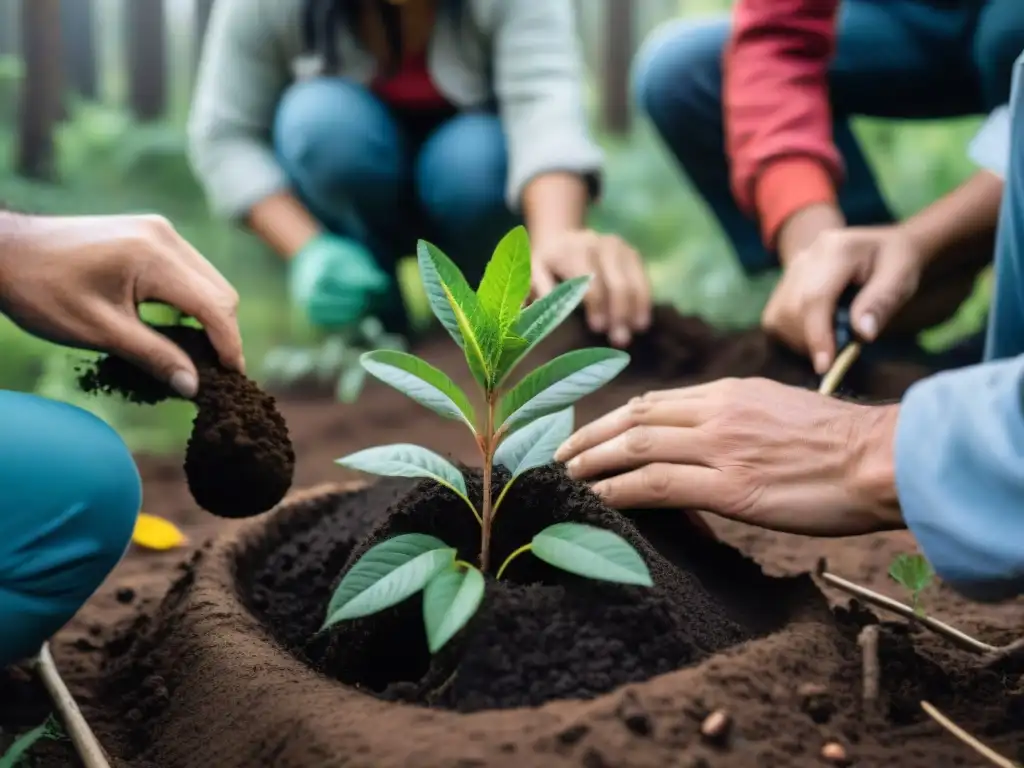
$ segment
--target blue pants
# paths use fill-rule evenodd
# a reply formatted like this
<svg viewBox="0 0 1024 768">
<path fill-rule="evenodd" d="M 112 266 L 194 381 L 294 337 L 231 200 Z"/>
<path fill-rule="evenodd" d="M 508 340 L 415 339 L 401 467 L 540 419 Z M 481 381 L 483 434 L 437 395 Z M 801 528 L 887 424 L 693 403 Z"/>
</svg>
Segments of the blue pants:
<svg viewBox="0 0 1024 768">
<path fill-rule="evenodd" d="M 487 112 L 433 114 L 397 113 L 360 85 L 337 78 L 321 78 L 294 84 L 279 101 L 274 128 L 274 148 L 300 199 L 329 231 L 354 239 L 369 249 L 383 269 L 392 270 L 399 258 L 414 253 L 417 238 L 430 239 L 458 263 L 471 279 L 481 277 L 483 268 L 501 237 L 520 222 L 506 205 L 507 150 L 501 122 L 495 114 Z"/>
<path fill-rule="evenodd" d="M 844 159 L 847 175 L 838 197 L 845 216 L 851 225 L 884 224 L 894 220 L 849 124 L 850 115 L 896 118 L 936 118 L 983 113 L 1008 101 L 1013 63 L 1024 47 L 1024 2 L 1020 0 L 977 0 L 973 2 L 940 3 L 933 0 L 844 0 L 839 10 L 837 50 L 831 66 L 829 83 L 834 118 L 834 140 Z M 637 58 L 634 75 L 635 97 L 726 232 L 744 269 L 754 273 L 776 265 L 776 257 L 764 248 L 755 222 L 740 211 L 731 195 L 723 134 L 721 56 L 730 31 L 728 20 L 708 22 L 677 21 L 654 33 Z"/>
<path fill-rule="evenodd" d="M 125 444 L 105 423 L 81 409 L 27 394 L 0 391 L 0 667 L 31 655 L 78 611 L 118 562 L 129 544 L 141 499 L 141 483 L 133 460 Z"/>
</svg>

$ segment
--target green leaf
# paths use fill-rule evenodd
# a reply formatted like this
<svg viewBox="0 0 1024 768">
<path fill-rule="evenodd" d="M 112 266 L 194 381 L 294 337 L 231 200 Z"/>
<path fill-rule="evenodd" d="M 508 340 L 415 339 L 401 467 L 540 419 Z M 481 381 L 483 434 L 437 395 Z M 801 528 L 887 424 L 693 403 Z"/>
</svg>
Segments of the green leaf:
<svg viewBox="0 0 1024 768">
<path fill-rule="evenodd" d="M 570 407 L 538 419 L 512 434 L 502 441 L 494 455 L 494 462 L 507 468 L 512 474 L 510 482 L 528 470 L 546 465 L 552 462 L 556 450 L 572 435 L 574 420 L 574 409 Z"/>
<path fill-rule="evenodd" d="M 411 354 L 392 350 L 377 350 L 362 354 L 360 360 L 362 365 L 370 374 L 424 406 L 447 418 L 465 421 L 470 427 L 474 428 L 475 413 L 467 395 L 442 371 Z"/>
<path fill-rule="evenodd" d="M 495 386 L 501 383 L 522 358 L 528 346 L 526 340 L 509 332 L 502 340 L 501 354 L 495 367 L 492 379 Z"/>
<path fill-rule="evenodd" d="M 589 348 L 563 354 L 532 372 L 511 390 L 500 402 L 498 422 L 509 432 L 526 423 L 569 406 L 585 396 L 595 391 L 618 375 L 629 363 L 629 355 L 622 351 L 604 348 Z"/>
<path fill-rule="evenodd" d="M 430 653 L 437 653 L 457 632 L 465 626 L 478 609 L 484 595 L 485 581 L 480 571 L 472 567 L 463 571 L 454 566 L 435 575 L 427 585 L 424 592 L 423 612 Z"/>
<path fill-rule="evenodd" d="M 417 245 L 417 257 L 420 276 L 432 311 L 437 318 L 460 347 L 465 346 L 455 314 L 455 307 L 463 307 L 463 312 L 476 306 L 476 295 L 457 266 L 437 247 L 421 239 Z"/>
<path fill-rule="evenodd" d="M 526 229 L 522 226 L 518 226 L 505 235 L 497 246 L 487 266 L 477 293 L 481 307 L 502 336 L 511 329 L 529 292 L 531 275 L 530 244 Z"/>
<path fill-rule="evenodd" d="M 474 324 L 461 306 L 455 303 L 449 292 L 448 294 L 459 331 L 464 344 L 463 348 L 469 369 L 477 382 L 485 391 L 489 390 L 491 379 L 491 361 L 495 355 L 493 345 L 487 343 L 487 338 L 482 339 L 476 330 L 482 325 L 485 332 L 491 330 L 481 323 Z"/>
<path fill-rule="evenodd" d="M 60 738 L 63 734 L 60 724 L 51 714 L 42 724 L 20 735 L 10 746 L 0 759 L 0 768 L 15 768 L 23 763 L 30 749 L 42 740 Z"/>
<path fill-rule="evenodd" d="M 889 568 L 889 575 L 898 583 L 914 593 L 920 592 L 929 585 L 934 574 L 929 562 L 920 554 L 911 555 L 901 554 L 894 559 Z"/>
<path fill-rule="evenodd" d="M 393 444 L 366 449 L 336 460 L 337 464 L 352 469 L 381 476 L 398 477 L 419 477 L 432 479 L 446 486 L 466 499 L 466 487 L 463 475 L 455 466 L 437 454 L 427 449 L 411 444 Z"/>
<path fill-rule="evenodd" d="M 530 350 L 543 340 L 573 312 L 583 299 L 589 287 L 592 277 L 582 276 L 561 282 L 547 295 L 531 304 L 523 310 L 514 327 L 515 333 L 526 340 Z"/>
<path fill-rule="evenodd" d="M 551 565 L 566 571 L 592 579 L 651 587 L 653 583 L 648 568 L 639 554 L 630 544 L 613 532 L 604 529 L 576 523 L 560 523 L 548 527 L 535 535 L 532 541 L 532 551 L 537 557 Z"/>
<path fill-rule="evenodd" d="M 354 564 L 341 580 L 329 604 L 323 629 L 343 620 L 352 619 L 376 613 L 399 603 L 425 587 L 432 578 L 454 562 L 456 551 L 437 538 L 422 534 L 403 534 L 387 540 L 372 547 Z"/>
</svg>

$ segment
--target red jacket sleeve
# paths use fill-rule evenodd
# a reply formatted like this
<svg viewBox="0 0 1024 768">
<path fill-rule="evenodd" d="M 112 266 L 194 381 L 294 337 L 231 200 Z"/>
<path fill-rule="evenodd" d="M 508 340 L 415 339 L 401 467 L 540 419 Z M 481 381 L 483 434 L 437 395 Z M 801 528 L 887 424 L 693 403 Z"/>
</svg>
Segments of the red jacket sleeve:
<svg viewBox="0 0 1024 768">
<path fill-rule="evenodd" d="M 742 209 L 758 218 L 765 243 L 773 249 L 779 227 L 794 212 L 814 203 L 835 201 L 835 189 L 842 176 L 842 160 L 832 141 L 827 72 L 835 47 L 835 21 L 839 0 L 738 0 L 734 12 L 732 36 L 724 55 L 724 118 L 733 192 Z"/>
</svg>

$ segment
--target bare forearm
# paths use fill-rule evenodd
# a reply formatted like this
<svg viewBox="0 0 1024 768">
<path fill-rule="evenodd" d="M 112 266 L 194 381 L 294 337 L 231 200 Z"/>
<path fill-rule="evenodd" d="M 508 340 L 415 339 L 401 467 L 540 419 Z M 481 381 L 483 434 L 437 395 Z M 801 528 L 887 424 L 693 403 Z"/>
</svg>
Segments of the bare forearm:
<svg viewBox="0 0 1024 768">
<path fill-rule="evenodd" d="M 526 226 L 535 244 L 568 231 L 583 228 L 588 202 L 588 190 L 585 180 L 577 175 L 569 173 L 549 173 L 536 178 L 528 184 L 523 193 L 523 209 Z"/>
<path fill-rule="evenodd" d="M 936 264 L 962 258 L 967 254 L 981 252 L 990 256 L 994 241 L 1004 183 L 999 177 L 988 171 L 980 171 L 958 188 L 910 218 L 902 225 L 911 237 L 920 247 L 928 262 Z"/>
<path fill-rule="evenodd" d="M 308 242 L 321 231 L 320 225 L 296 197 L 287 191 L 269 196 L 252 207 L 248 219 L 249 227 L 285 260 L 290 259 Z"/>
</svg>

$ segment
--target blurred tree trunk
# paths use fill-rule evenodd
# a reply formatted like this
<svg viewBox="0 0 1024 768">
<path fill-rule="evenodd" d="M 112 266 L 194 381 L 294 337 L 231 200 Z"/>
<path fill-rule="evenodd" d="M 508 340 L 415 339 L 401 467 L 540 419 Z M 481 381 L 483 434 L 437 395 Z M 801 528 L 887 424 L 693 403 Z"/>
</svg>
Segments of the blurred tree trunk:
<svg viewBox="0 0 1024 768">
<path fill-rule="evenodd" d="M 603 116 L 603 124 L 606 131 L 614 135 L 624 135 L 630 130 L 632 113 L 630 102 L 630 67 L 635 47 L 633 0 L 606 0 L 604 61 Z"/>
<path fill-rule="evenodd" d="M 167 105 L 167 46 L 163 0 L 128 0 L 124 3 L 129 83 L 129 103 L 136 118 L 141 121 L 154 121 L 163 116 Z"/>
<path fill-rule="evenodd" d="M 61 109 L 62 77 L 60 27 L 60 0 L 21 0 L 21 49 L 23 53 L 25 70 L 20 94 L 19 115 L 19 136 L 15 166 L 17 174 L 33 179 L 52 180 L 55 174 L 54 131 Z"/>
<path fill-rule="evenodd" d="M 96 57 L 94 16 L 94 0 L 61 0 L 61 30 L 63 49 L 64 74 L 66 85 L 82 96 L 90 100 L 95 100 L 98 94 L 98 75 Z"/>
</svg>

